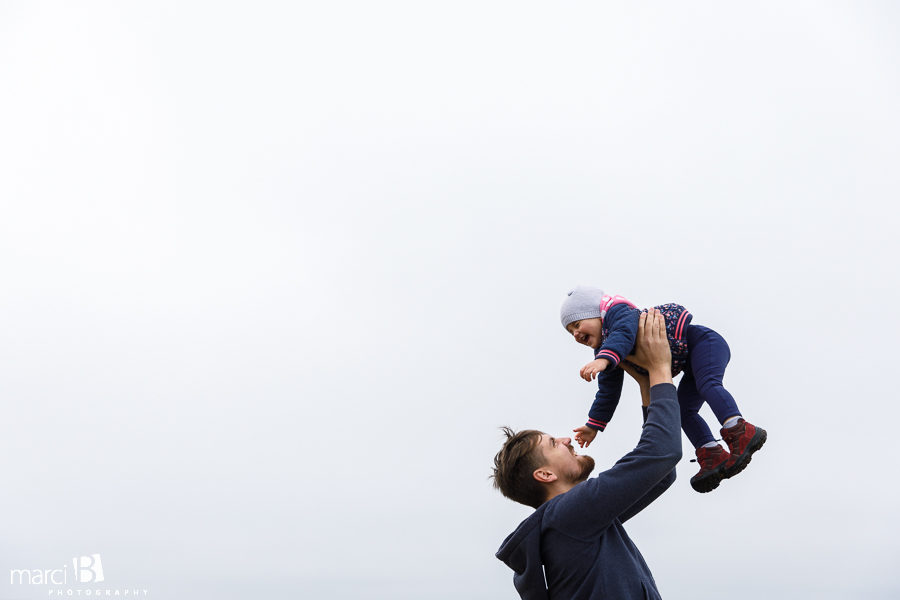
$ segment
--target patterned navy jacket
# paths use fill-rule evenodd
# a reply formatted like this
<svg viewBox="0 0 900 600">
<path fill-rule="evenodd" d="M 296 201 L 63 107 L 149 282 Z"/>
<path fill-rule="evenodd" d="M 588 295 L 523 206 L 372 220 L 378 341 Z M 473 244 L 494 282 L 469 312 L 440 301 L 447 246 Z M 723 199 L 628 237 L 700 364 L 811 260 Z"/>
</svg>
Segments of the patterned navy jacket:
<svg viewBox="0 0 900 600">
<path fill-rule="evenodd" d="M 595 359 L 604 358 L 610 362 L 609 366 L 597 376 L 598 390 L 590 410 L 587 426 L 596 430 L 603 431 L 611 419 L 618 404 L 623 385 L 624 372 L 619 365 L 634 350 L 640 314 L 643 311 L 621 296 L 604 296 L 600 307 L 602 320 L 601 335 L 601 345 L 595 352 Z M 653 307 L 660 310 L 665 317 L 667 336 L 672 354 L 672 373 L 673 377 L 682 371 L 687 361 L 689 350 L 686 340 L 685 332 L 693 316 L 681 305 L 670 303 Z M 644 369 L 636 367 L 638 371 L 646 373 Z"/>
</svg>

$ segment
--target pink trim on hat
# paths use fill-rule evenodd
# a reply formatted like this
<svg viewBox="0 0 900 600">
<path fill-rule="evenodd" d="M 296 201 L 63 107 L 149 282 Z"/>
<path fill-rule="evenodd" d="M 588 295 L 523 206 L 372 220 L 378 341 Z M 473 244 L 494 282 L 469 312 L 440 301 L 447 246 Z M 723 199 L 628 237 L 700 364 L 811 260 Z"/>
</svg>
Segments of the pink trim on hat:
<svg viewBox="0 0 900 600">
<path fill-rule="evenodd" d="M 608 310 L 613 306 L 617 304 L 626 304 L 631 307 L 636 309 L 637 307 L 623 296 L 617 295 L 614 296 L 610 295 L 604 295 L 601 300 L 600 306 L 601 318 L 605 316 Z"/>
</svg>

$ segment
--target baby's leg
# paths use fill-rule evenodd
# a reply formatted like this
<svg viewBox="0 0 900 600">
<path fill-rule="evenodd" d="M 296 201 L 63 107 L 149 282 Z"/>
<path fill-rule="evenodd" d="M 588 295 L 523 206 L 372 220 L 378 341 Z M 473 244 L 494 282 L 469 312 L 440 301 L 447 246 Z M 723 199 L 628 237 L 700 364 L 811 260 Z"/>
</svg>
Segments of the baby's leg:
<svg viewBox="0 0 900 600">
<path fill-rule="evenodd" d="M 699 410 L 703 402 L 703 398 L 698 391 L 695 380 L 692 374 L 686 370 L 678 387 L 678 400 L 680 405 L 682 428 L 695 449 L 714 441 L 714 437 L 705 421 L 699 414 Z"/>
<path fill-rule="evenodd" d="M 678 388 L 678 397 L 681 410 L 682 428 L 695 448 L 697 460 L 701 470 L 689 479 L 693 490 L 703 493 L 709 492 L 717 488 L 720 482 L 725 477 L 725 469 L 730 455 L 715 441 L 705 421 L 698 412 L 703 402 L 702 398 L 697 389 L 694 377 L 688 369 L 684 374 Z"/>
<path fill-rule="evenodd" d="M 721 385 L 724 371 L 730 359 L 730 351 L 727 344 L 721 335 L 710 329 L 699 326 L 692 325 L 688 327 L 687 338 L 690 350 L 689 360 L 699 393 L 709 405 L 722 425 L 721 435 L 729 448 L 730 456 L 724 468 L 724 477 L 729 478 L 741 472 L 749 463 L 753 454 L 761 448 L 767 439 L 767 431 L 743 420 L 732 395 Z"/>
<path fill-rule="evenodd" d="M 732 395 L 725 389 L 722 383 L 726 366 L 730 360 L 730 350 L 724 338 L 716 332 L 706 327 L 690 325 L 687 332 L 687 339 L 690 350 L 689 362 L 691 374 L 696 382 L 696 387 L 702 400 L 707 402 L 721 424 L 732 417 L 740 417 L 741 414 Z"/>
</svg>

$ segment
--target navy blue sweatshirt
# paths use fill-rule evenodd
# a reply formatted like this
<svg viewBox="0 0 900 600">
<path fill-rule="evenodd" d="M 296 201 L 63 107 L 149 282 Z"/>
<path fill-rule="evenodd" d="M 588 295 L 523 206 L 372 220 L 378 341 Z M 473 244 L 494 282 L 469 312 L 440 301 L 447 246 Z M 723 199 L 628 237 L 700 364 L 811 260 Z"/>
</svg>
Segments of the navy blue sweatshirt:
<svg viewBox="0 0 900 600">
<path fill-rule="evenodd" d="M 675 387 L 671 384 L 660 384 L 651 388 L 651 403 L 638 445 L 611 468 L 544 503 L 506 538 L 496 556 L 514 570 L 514 585 L 523 600 L 579 600 L 660 598 L 652 574 L 637 548 L 627 535 L 622 524 L 660 496 L 675 480 L 675 466 L 681 457 L 680 416 Z"/>
</svg>

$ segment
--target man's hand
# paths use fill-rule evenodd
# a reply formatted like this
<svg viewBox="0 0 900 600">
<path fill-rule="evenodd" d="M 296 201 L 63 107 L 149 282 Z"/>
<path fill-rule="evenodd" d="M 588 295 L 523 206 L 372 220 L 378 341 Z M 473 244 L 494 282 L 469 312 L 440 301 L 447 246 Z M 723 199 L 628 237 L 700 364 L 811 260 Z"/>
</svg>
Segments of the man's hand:
<svg viewBox="0 0 900 600">
<path fill-rule="evenodd" d="M 583 448 L 589 446 L 597 434 L 597 431 L 585 425 L 572 430 L 575 432 L 575 441 Z"/>
<path fill-rule="evenodd" d="M 665 318 L 658 309 L 652 309 L 646 313 L 641 314 L 639 322 L 635 355 L 628 356 L 628 360 L 647 369 L 651 386 L 660 383 L 671 383 L 671 353 L 665 329 Z"/>
<path fill-rule="evenodd" d="M 609 360 L 603 358 L 597 359 L 586 364 L 580 371 L 580 376 L 586 381 L 590 382 L 595 378 L 597 374 L 604 371 L 609 366 Z"/>
</svg>

